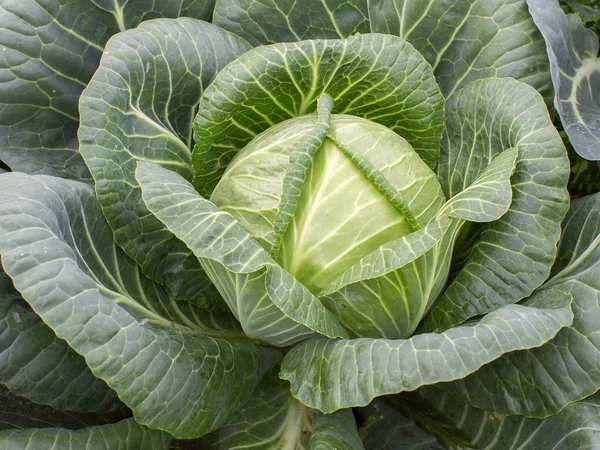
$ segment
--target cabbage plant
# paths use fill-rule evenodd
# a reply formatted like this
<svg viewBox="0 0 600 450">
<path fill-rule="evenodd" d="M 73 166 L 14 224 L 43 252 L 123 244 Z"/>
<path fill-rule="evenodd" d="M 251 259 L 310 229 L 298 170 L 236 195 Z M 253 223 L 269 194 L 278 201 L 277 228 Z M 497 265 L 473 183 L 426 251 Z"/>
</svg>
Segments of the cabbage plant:
<svg viewBox="0 0 600 450">
<path fill-rule="evenodd" d="M 268 449 L 525 448 L 592 448 L 597 442 L 600 379 L 595 366 L 600 348 L 594 327 L 599 315 L 597 194 L 569 204 L 567 151 L 549 115 L 554 96 L 545 43 L 524 0 L 371 0 L 325 1 L 251 0 L 181 1 L 161 5 L 145 1 L 18 0 L 0 3 L 0 157 L 9 171 L 0 175 L 0 293 L 2 297 L 0 378 L 6 399 L 0 442 L 8 448 L 263 448 Z"/>
</svg>

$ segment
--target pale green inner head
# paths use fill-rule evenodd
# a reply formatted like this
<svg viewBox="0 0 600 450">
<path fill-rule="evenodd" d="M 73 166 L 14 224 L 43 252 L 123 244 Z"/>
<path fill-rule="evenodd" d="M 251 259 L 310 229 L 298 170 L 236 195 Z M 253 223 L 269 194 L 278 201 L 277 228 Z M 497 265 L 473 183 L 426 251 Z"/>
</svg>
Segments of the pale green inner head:
<svg viewBox="0 0 600 450">
<path fill-rule="evenodd" d="M 385 243 L 415 231 L 405 216 L 348 156 L 349 152 L 359 154 L 380 172 L 402 197 L 422 227 L 430 222 L 445 200 L 434 173 L 419 157 L 407 141 L 383 126 L 353 116 L 333 115 L 331 119 L 331 132 L 317 151 L 302 188 L 300 198 L 291 223 L 283 236 L 281 249 L 276 258 L 277 262 L 316 295 L 346 270 Z M 304 116 L 281 123 L 258 136 L 234 159 L 210 198 L 218 206 L 232 215 L 269 251 L 274 241 L 273 226 L 282 193 L 283 180 L 290 156 L 299 137 L 314 126 L 316 116 Z"/>
</svg>

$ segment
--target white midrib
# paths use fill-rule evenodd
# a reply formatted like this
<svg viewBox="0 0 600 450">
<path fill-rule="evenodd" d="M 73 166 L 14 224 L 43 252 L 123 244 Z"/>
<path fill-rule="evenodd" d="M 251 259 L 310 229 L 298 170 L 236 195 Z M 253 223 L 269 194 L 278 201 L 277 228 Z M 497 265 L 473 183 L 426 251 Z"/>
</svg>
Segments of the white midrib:
<svg viewBox="0 0 600 450">
<path fill-rule="evenodd" d="M 124 7 L 120 6 L 118 0 L 113 0 L 114 10 L 113 16 L 114 14 L 114 16 L 120 31 L 122 32 L 127 30 L 125 29 L 127 29 L 124 22 Z"/>
<path fill-rule="evenodd" d="M 286 424 L 285 428 L 283 431 L 281 439 L 281 450 L 297 450 L 302 434 L 303 424 L 306 418 L 308 412 L 306 406 L 297 401 L 292 401 L 288 409 L 284 423 Z"/>
</svg>

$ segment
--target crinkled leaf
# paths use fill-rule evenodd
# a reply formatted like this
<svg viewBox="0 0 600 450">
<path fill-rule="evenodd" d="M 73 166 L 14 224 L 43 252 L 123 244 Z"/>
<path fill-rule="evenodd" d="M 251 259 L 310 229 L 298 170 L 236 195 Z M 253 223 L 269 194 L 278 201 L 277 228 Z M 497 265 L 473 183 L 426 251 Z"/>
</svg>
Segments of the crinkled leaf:
<svg viewBox="0 0 600 450">
<path fill-rule="evenodd" d="M 501 218 L 488 224 L 468 228 L 467 232 L 475 237 L 474 242 L 469 241 L 468 247 L 455 249 L 468 255 L 456 275 L 419 329 L 423 331 L 443 330 L 473 317 L 525 298 L 547 278 L 556 254 L 556 244 L 560 236 L 560 224 L 568 209 L 569 198 L 566 186 L 568 180 L 569 166 L 565 148 L 549 117 L 541 97 L 531 87 L 511 79 L 490 79 L 474 82 L 455 94 L 447 104 L 446 127 L 438 172 L 438 176 L 448 198 L 465 190 L 489 165 L 492 159 L 507 149 L 517 149 L 519 153 L 512 179 L 512 201 L 508 210 Z"/>
<path fill-rule="evenodd" d="M 67 178 L 90 179 L 90 173 L 78 152 L 77 131 L 79 117 L 78 108 L 79 96 L 98 66 L 104 46 L 109 37 L 120 31 L 137 26 L 141 21 L 153 18 L 187 16 L 202 19 L 209 19 L 213 4 L 213 0 L 178 0 L 166 2 L 149 2 L 145 0 L 104 0 L 90 1 L 68 0 L 5 0 L 0 3 L 0 156 L 15 171 L 50 174 Z"/>
<path fill-rule="evenodd" d="M 218 426 L 245 401 L 262 376 L 280 358 L 276 350 L 233 342 L 247 339 L 227 322 L 222 326 L 205 312 L 187 303 L 179 303 L 167 296 L 161 286 L 144 277 L 137 266 L 113 242 L 113 235 L 101 212 L 92 188 L 86 184 L 43 176 L 33 177 L 22 174 L 5 174 L 0 177 L 0 251 L 3 267 L 25 299 L 54 332 L 85 358 L 94 375 L 104 380 L 133 411 L 138 422 L 151 427 L 163 429 L 178 437 L 190 438 L 205 434 Z"/>
<path fill-rule="evenodd" d="M 308 39 L 345 38 L 358 33 L 369 33 L 367 0 L 304 0 L 300 1 L 292 0 L 217 0 L 212 22 L 243 37 L 255 46 L 274 43 L 298 41 Z"/>
<path fill-rule="evenodd" d="M 369 339 L 341 340 L 309 339 L 298 344 L 289 351 L 283 360 L 280 376 L 290 382 L 293 395 L 307 405 L 327 413 L 342 408 L 367 405 L 374 397 L 388 394 L 414 390 L 422 386 L 462 378 L 505 353 L 538 346 L 554 337 L 562 328 L 571 324 L 573 317 L 570 307 L 571 297 L 560 292 L 530 306 L 522 305 L 508 305 L 485 316 L 477 323 L 456 327 L 439 334 L 421 334 L 405 340 Z"/>
<path fill-rule="evenodd" d="M 452 217 L 474 222 L 490 222 L 499 218 L 508 211 L 512 198 L 510 178 L 515 168 L 515 164 L 518 153 L 517 148 L 512 148 L 504 151 L 494 158 L 489 165 L 473 183 L 450 199 L 444 206 L 439 214 L 446 214 Z"/>
<path fill-rule="evenodd" d="M 557 0 L 527 0 L 531 14 L 546 42 L 546 48 L 550 64 L 550 70 L 555 93 L 555 105 L 570 141 L 577 153 L 584 158 L 592 160 L 600 160 L 600 96 L 600 62 L 598 58 L 599 42 L 595 31 L 585 28 L 580 17 L 576 15 L 566 15 L 561 9 Z"/>
<path fill-rule="evenodd" d="M 334 101 L 333 113 L 355 115 L 385 125 L 405 138 L 426 162 L 432 165 L 437 161 L 443 125 L 442 117 L 444 101 L 429 66 L 411 45 L 394 36 L 369 34 L 355 36 L 342 40 L 318 40 L 259 47 L 248 52 L 222 70 L 203 94 L 198 115 L 194 124 L 195 146 L 192 158 L 195 170 L 194 185 L 203 196 L 208 197 L 233 157 L 258 134 L 279 122 L 315 111 L 317 100 L 322 93 L 329 93 Z"/>
<path fill-rule="evenodd" d="M 93 376 L 84 359 L 70 348 L 65 341 L 58 338 L 54 333 L 31 309 L 14 288 L 11 279 L 0 269 L 0 381 L 14 393 L 39 403 L 48 405 L 58 409 L 85 412 L 103 412 L 113 410 L 122 406 L 115 393 L 101 380 Z"/>
<path fill-rule="evenodd" d="M 426 415 L 432 415 L 439 426 L 433 425 L 437 429 L 442 429 L 447 442 L 455 448 L 465 449 L 514 450 L 522 449 L 533 450 L 548 450 L 597 449 L 600 430 L 600 395 L 595 395 L 567 406 L 557 414 L 542 420 L 516 416 L 506 416 L 495 413 L 489 413 L 473 407 L 461 400 L 453 398 L 436 387 L 429 387 L 419 391 L 419 410 L 425 426 L 429 425 Z M 452 433 L 456 436 L 466 436 L 468 441 L 452 439 Z"/>
<path fill-rule="evenodd" d="M 411 43 L 433 67 L 443 93 L 447 97 L 472 81 L 489 77 L 513 77 L 536 88 L 551 104 L 552 88 L 549 73 L 548 61 L 544 54 L 544 42 L 529 14 L 525 0 L 468 0 L 458 2 L 454 0 L 368 0 L 371 31 L 396 35 Z"/>
<path fill-rule="evenodd" d="M 141 162 L 136 173 L 146 207 L 160 220 L 202 260 L 209 260 L 205 266 L 236 316 L 249 336 L 265 340 L 274 345 L 287 345 L 306 336 L 309 330 L 332 337 L 346 337 L 347 333 L 334 316 L 301 284 L 274 262 L 264 248 L 253 239 L 237 222 L 231 215 L 218 209 L 215 205 L 201 197 L 186 180 L 177 174 L 150 162 Z M 252 316 L 246 315 L 246 308 L 260 312 L 258 320 L 262 320 L 260 315 L 267 315 L 272 323 L 255 329 Z M 271 327 L 277 330 L 277 334 L 285 337 L 275 337 Z M 295 330 L 291 335 L 284 332 L 288 329 Z"/>
<path fill-rule="evenodd" d="M 574 315 L 573 325 L 560 331 L 554 339 L 539 348 L 505 355 L 466 378 L 443 386 L 445 390 L 479 408 L 504 414 L 518 414 L 542 418 L 556 413 L 568 404 L 586 397 L 600 389 L 600 371 L 597 364 L 600 359 L 600 336 L 598 332 L 600 317 L 600 195 L 597 194 L 575 201 L 563 225 L 564 232 L 559 247 L 559 257 L 555 268 L 557 272 L 544 289 L 535 292 L 534 297 L 542 298 L 552 292 L 550 288 L 563 291 L 574 298 L 572 306 Z"/>
<path fill-rule="evenodd" d="M 192 144 L 192 123 L 201 93 L 219 70 L 250 47 L 243 40 L 213 25 L 191 19 L 163 20 L 144 23 L 138 28 L 118 35 L 109 42 L 100 66 L 81 98 L 81 126 L 79 133 L 82 153 L 96 182 L 96 192 L 106 218 L 115 233 L 115 241 L 139 263 L 146 274 L 164 285 L 173 296 L 212 309 L 219 309 L 221 300 L 203 272 L 197 260 L 182 242 L 178 241 L 145 207 L 134 174 L 137 160 L 157 161 L 191 179 L 194 173 L 190 163 L 190 148 Z"/>
</svg>

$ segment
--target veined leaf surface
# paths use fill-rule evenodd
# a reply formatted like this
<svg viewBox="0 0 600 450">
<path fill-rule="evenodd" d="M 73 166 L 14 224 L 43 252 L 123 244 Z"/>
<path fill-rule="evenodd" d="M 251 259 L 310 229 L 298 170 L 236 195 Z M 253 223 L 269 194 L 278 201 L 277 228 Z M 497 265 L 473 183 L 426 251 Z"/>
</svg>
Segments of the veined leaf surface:
<svg viewBox="0 0 600 450">
<path fill-rule="evenodd" d="M 115 393 L 103 381 L 94 377 L 82 356 L 77 354 L 66 342 L 58 338 L 54 333 L 31 309 L 14 288 L 11 279 L 0 269 L 0 381 L 14 393 L 27 398 L 37 403 L 51 406 L 57 409 L 85 412 L 106 412 L 123 406 Z"/>
<path fill-rule="evenodd" d="M 165 2 L 149 2 L 145 0 L 102 0 L 90 1 L 68 0 L 2 0 L 0 8 L 0 158 L 15 171 L 49 174 L 66 178 L 91 180 L 90 174 L 78 151 L 77 130 L 79 118 L 78 106 L 79 96 L 97 68 L 106 42 L 114 34 L 136 26 L 143 21 L 160 17 L 190 16 L 199 19 L 208 19 L 212 11 L 214 0 L 177 0 Z"/>
<path fill-rule="evenodd" d="M 514 303 L 528 296 L 547 279 L 556 254 L 556 244 L 560 236 L 560 224 L 568 210 L 569 196 L 566 187 L 570 170 L 565 148 L 548 115 L 547 109 L 538 93 L 529 86 L 511 79 L 488 79 L 473 82 L 454 95 L 447 104 L 446 125 L 440 161 L 437 171 L 439 180 L 448 198 L 461 194 L 489 165 L 492 159 L 507 149 L 516 149 L 518 153 L 515 170 L 511 177 L 512 197 L 508 211 L 499 219 L 484 225 L 467 225 L 455 249 L 453 278 L 440 299 L 421 325 L 418 331 L 440 331 L 507 304 Z"/>
<path fill-rule="evenodd" d="M 447 98 L 472 81 L 492 77 L 511 77 L 533 86 L 543 95 L 549 105 L 552 101 L 552 90 L 547 59 L 544 54 L 544 41 L 528 13 L 526 0 L 393 0 L 368 0 L 371 32 L 387 33 L 399 36 L 412 44 L 432 66 L 443 93 Z"/>
<path fill-rule="evenodd" d="M 369 29 L 367 5 L 367 0 L 301 0 L 217 0 L 212 22 L 243 37 L 255 46 L 280 42 L 290 42 L 311 39 L 345 38 L 358 33 L 369 33 Z"/>
<path fill-rule="evenodd" d="M 138 266 L 114 244 L 113 234 L 105 220 L 91 187 L 87 184 L 50 177 L 9 173 L 0 176 L 0 251 L 3 267 L 25 299 L 52 330 L 84 357 L 93 374 L 106 382 L 133 411 L 137 421 L 150 427 L 162 429 L 177 437 L 188 438 L 200 436 L 216 428 L 247 399 L 264 374 L 276 363 L 280 356 L 276 350 L 248 344 L 248 340 L 227 316 L 218 317 L 185 302 L 177 302 L 167 295 L 163 288 L 142 275 Z"/>
<path fill-rule="evenodd" d="M 187 300 L 206 308 L 216 310 L 223 307 L 220 297 L 203 272 L 197 260 L 185 245 L 179 241 L 145 208 L 134 174 L 137 160 L 157 161 L 191 180 L 193 173 L 190 160 L 190 148 L 192 144 L 192 122 L 197 110 L 200 95 L 219 70 L 250 47 L 242 39 L 211 24 L 191 19 L 163 20 L 144 23 L 140 27 L 120 34 L 110 41 L 100 66 L 81 98 L 81 127 L 79 131 L 81 151 L 95 180 L 96 192 L 106 218 L 115 233 L 115 242 L 140 264 L 145 274 L 163 284 L 171 295 L 178 299 Z"/>
<path fill-rule="evenodd" d="M 505 353 L 538 346 L 551 339 L 563 328 L 572 324 L 573 316 L 570 308 L 571 296 L 556 291 L 552 296 L 537 300 L 530 305 L 509 305 L 488 314 L 478 322 L 455 327 L 440 334 L 432 333 L 417 335 L 407 339 L 390 340 L 386 339 L 369 339 L 339 340 L 318 338 L 305 340 L 292 348 L 286 355 L 282 363 L 280 376 L 290 382 L 293 395 L 307 405 L 327 413 L 343 408 L 366 405 L 377 396 L 414 390 L 422 386 L 462 378 Z"/>
<path fill-rule="evenodd" d="M 555 105 L 570 141 L 577 153 L 584 158 L 592 160 L 600 160 L 600 100 L 598 94 L 600 90 L 600 62 L 598 58 L 599 42 L 595 31 L 585 28 L 580 18 L 576 15 L 567 15 L 562 11 L 557 0 L 527 0 L 531 14 L 545 40 L 555 94 Z"/>
</svg>

